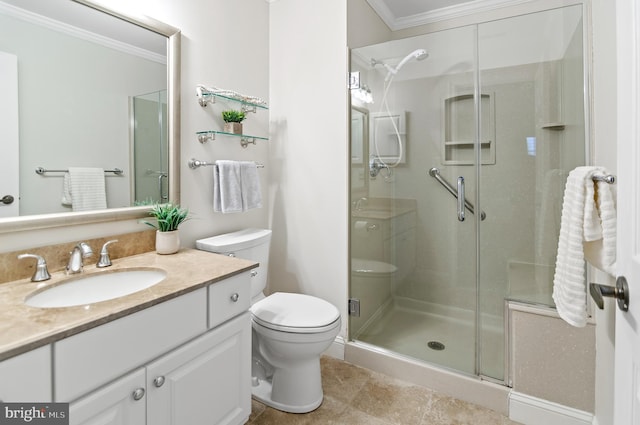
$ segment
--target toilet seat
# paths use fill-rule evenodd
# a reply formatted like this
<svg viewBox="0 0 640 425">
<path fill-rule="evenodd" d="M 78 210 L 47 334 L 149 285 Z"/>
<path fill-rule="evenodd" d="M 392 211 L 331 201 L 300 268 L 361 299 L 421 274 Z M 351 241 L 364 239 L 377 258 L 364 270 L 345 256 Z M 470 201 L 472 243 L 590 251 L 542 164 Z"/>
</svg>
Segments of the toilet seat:
<svg viewBox="0 0 640 425">
<path fill-rule="evenodd" d="M 254 321 L 263 327 L 277 331 L 293 333 L 321 333 L 333 329 L 340 318 L 340 314 L 337 308 L 329 302 L 316 297 L 302 294 L 277 292 L 254 304 L 250 309 Z"/>
</svg>

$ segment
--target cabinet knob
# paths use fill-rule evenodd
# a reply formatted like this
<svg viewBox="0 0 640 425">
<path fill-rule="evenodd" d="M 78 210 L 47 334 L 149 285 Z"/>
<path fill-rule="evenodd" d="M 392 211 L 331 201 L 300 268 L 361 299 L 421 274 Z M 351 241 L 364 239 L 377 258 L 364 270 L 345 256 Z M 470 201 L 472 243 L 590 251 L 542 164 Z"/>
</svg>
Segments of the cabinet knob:
<svg viewBox="0 0 640 425">
<path fill-rule="evenodd" d="M 233 293 L 230 298 L 232 300 L 230 301 L 237 302 L 239 299 L 239 294 L 237 293 Z"/>
<path fill-rule="evenodd" d="M 155 378 L 153 382 L 155 386 L 159 388 L 160 387 L 165 383 L 165 377 L 163 376 L 159 376 Z"/>
<path fill-rule="evenodd" d="M 133 399 L 137 401 L 143 398 L 145 394 L 145 392 L 144 388 L 139 388 L 135 390 L 132 395 Z"/>
</svg>

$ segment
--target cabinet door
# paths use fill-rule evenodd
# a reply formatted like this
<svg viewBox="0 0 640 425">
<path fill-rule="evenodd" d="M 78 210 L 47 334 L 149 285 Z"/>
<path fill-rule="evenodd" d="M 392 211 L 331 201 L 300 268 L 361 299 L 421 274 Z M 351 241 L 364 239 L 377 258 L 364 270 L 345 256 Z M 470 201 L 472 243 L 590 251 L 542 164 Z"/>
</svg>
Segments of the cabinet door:
<svg viewBox="0 0 640 425">
<path fill-rule="evenodd" d="M 51 353 L 50 346 L 48 345 L 0 362 L 0 400 L 7 402 L 50 402 L 52 398 L 51 365 Z"/>
<path fill-rule="evenodd" d="M 146 416 L 145 393 L 145 369 L 141 368 L 110 384 L 70 404 L 69 409 L 69 425 L 145 425 Z"/>
<path fill-rule="evenodd" d="M 250 314 L 246 312 L 236 318 L 212 330 L 206 334 L 161 358 L 147 367 L 148 409 L 148 424 L 158 425 L 217 424 L 241 424 L 247 421 L 251 408 L 251 385 L 250 381 L 251 333 Z"/>
</svg>

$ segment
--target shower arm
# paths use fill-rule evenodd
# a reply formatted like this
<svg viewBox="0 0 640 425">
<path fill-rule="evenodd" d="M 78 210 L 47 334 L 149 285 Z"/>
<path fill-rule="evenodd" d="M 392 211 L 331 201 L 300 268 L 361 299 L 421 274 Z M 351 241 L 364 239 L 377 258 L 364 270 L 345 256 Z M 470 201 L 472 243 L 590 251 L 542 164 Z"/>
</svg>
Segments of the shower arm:
<svg viewBox="0 0 640 425">
<path fill-rule="evenodd" d="M 434 167 L 429 170 L 429 175 L 434 178 L 444 187 L 458 200 L 458 191 L 448 182 L 440 175 L 439 169 Z M 474 209 L 474 205 L 465 198 L 464 199 L 464 206 L 473 214 L 475 214 Z M 481 210 L 480 216 L 481 220 L 485 220 L 486 216 L 485 212 Z"/>
</svg>

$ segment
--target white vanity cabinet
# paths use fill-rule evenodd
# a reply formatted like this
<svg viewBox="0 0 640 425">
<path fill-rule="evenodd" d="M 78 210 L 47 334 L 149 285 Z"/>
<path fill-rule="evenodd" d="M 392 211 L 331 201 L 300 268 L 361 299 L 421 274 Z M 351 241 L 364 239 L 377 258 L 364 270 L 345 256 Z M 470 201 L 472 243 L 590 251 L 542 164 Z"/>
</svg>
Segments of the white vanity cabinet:
<svg viewBox="0 0 640 425">
<path fill-rule="evenodd" d="M 47 345 L 8 359 L 0 362 L 0 400 L 6 402 L 50 402 L 52 398 L 51 391 L 51 378 L 52 380 L 50 346 Z"/>
<path fill-rule="evenodd" d="M 251 338 L 250 325 L 250 313 L 246 312 L 240 316 L 209 332 L 205 335 L 154 362 L 147 367 L 147 424 L 160 425 L 211 424 L 241 424 L 245 422 L 251 410 L 250 367 Z"/>
<path fill-rule="evenodd" d="M 145 424 L 159 425 L 210 424 L 241 424 L 245 422 L 251 411 L 250 370 L 250 353 L 251 347 L 250 314 L 246 312 L 241 315 L 183 346 L 169 353 L 145 367 L 141 368 L 70 404 L 70 425 L 134 425 Z"/>
<path fill-rule="evenodd" d="M 70 402 L 70 425 L 110 425 L 181 425 L 218 424 L 233 425 L 246 423 L 251 411 L 251 329 L 249 308 L 250 272 L 245 272 L 171 300 L 54 343 L 54 384 L 56 401 Z"/>
</svg>

